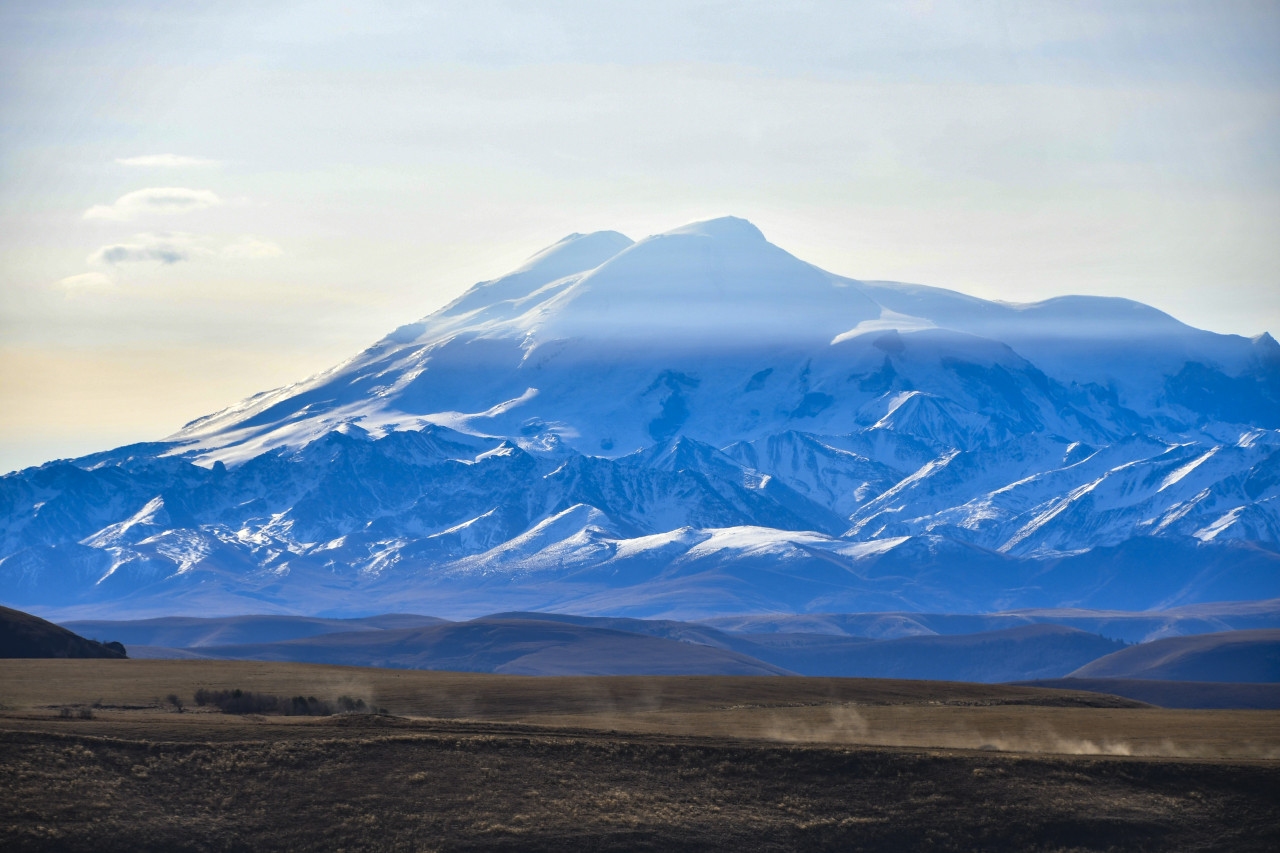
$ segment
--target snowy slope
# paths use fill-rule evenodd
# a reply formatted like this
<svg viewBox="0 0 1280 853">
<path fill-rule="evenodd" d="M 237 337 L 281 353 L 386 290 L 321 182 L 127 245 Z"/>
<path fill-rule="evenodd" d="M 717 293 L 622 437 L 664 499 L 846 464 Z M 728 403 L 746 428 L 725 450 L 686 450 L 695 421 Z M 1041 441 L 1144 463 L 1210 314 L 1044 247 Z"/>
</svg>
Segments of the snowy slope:
<svg viewBox="0 0 1280 853">
<path fill-rule="evenodd" d="M 1139 608 L 1280 595 L 1280 350 L 1268 334 L 1251 340 L 1197 330 L 1147 306 L 1114 297 L 1066 297 L 1033 304 L 995 303 L 936 288 L 840 278 L 792 257 L 743 220 L 727 218 L 690 225 L 634 243 L 616 231 L 570 236 L 508 276 L 479 284 L 434 314 L 396 330 L 347 362 L 295 385 L 266 392 L 186 426 L 171 438 L 0 477 L 0 586 L 8 603 L 66 609 L 108 602 L 135 612 L 369 612 L 410 600 L 445 615 L 547 607 L 645 615 L 777 610 L 962 609 L 1074 605 Z"/>
</svg>

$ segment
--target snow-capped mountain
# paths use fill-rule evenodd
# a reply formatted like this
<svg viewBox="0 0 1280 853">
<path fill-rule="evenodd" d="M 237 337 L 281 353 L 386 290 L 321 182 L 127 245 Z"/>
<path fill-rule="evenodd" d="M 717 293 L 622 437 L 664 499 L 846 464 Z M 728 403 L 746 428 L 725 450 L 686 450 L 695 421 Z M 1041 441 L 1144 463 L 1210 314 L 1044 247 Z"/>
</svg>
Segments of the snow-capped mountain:
<svg viewBox="0 0 1280 853">
<path fill-rule="evenodd" d="M 683 616 L 762 610 L 978 609 L 1075 605 L 1129 608 L 1280 596 L 1280 346 L 1267 334 L 1251 339 L 1196 330 L 1148 306 L 1118 298 L 1065 297 L 1032 304 L 996 303 L 932 287 L 852 280 L 825 272 L 772 245 L 747 221 L 725 217 L 635 241 L 613 232 L 569 236 L 504 278 L 478 284 L 440 311 L 396 330 L 343 365 L 193 422 L 169 439 L 17 472 L 0 479 L 0 582 L 5 602 L 66 612 L 108 601 L 120 612 L 370 612 L 391 607 L 460 615 L 524 608 Z"/>
</svg>

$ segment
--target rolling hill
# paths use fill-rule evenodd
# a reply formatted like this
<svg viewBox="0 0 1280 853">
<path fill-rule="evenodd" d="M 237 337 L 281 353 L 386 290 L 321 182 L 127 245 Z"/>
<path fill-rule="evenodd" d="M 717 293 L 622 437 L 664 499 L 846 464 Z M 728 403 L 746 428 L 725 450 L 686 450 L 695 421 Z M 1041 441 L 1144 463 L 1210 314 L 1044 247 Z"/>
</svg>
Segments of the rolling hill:
<svg viewBox="0 0 1280 853">
<path fill-rule="evenodd" d="M 105 644 L 87 639 L 62 627 L 30 614 L 9 608 L 0 606 L 0 658 L 97 658 L 118 659 L 127 657 L 125 647 L 115 640 Z"/>
<path fill-rule="evenodd" d="M 1247 630 L 1167 638 L 1121 650 L 1084 665 L 1070 674 L 1074 678 L 1136 678 L 1181 681 L 1218 682 L 1280 682 L 1280 630 Z"/>
<path fill-rule="evenodd" d="M 291 661 L 364 666 L 533 675 L 704 675 L 786 675 L 788 671 L 733 651 L 619 631 L 539 621 L 512 619 L 484 619 L 416 628 L 329 634 L 275 643 L 206 647 L 199 650 L 204 655 L 226 659 Z"/>
<path fill-rule="evenodd" d="M 815 676 L 871 677 L 992 682 L 1060 677 L 1083 664 L 1122 648 L 1124 643 L 1065 626 L 1028 624 L 992 631 L 950 635 L 924 635 L 887 640 L 800 632 L 754 633 L 728 632 L 697 623 L 510 611 L 462 623 L 405 615 L 374 617 L 358 620 L 324 620 L 302 617 L 178 618 L 116 622 L 72 623 L 129 638 L 138 658 L 263 660 L 529 674 L 712 674 L 791 673 Z M 259 639 L 231 643 L 216 640 L 239 636 Z"/>
</svg>

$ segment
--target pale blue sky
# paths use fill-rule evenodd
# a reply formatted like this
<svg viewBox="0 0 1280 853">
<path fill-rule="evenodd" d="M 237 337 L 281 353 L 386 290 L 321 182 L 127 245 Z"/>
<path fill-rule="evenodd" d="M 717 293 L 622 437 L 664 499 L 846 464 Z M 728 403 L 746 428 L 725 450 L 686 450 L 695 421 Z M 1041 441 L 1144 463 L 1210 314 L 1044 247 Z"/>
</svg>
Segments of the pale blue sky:
<svg viewBox="0 0 1280 853">
<path fill-rule="evenodd" d="M 1201 3 L 547 2 L 190 4 L 6 2 L 0 15 L 0 470 L 165 435 L 195 416 L 326 367 L 570 232 L 615 228 L 637 238 L 709 215 L 744 215 L 792 253 L 846 276 L 926 282 L 993 298 L 1031 300 L 1066 293 L 1107 293 L 1141 299 L 1203 328 L 1250 335 L 1280 327 L 1280 3 Z"/>
</svg>

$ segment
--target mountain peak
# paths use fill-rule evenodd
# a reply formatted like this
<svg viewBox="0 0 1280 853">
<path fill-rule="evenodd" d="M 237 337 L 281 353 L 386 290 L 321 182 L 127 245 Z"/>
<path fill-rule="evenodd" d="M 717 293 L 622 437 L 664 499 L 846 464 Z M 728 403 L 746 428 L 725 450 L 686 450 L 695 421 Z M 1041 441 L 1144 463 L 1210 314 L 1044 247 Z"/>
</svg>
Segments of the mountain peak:
<svg viewBox="0 0 1280 853">
<path fill-rule="evenodd" d="M 598 267 L 633 245 L 634 241 L 617 231 L 598 231 L 585 234 L 574 233 L 536 253 L 517 269 L 501 278 L 476 284 L 438 313 L 445 315 L 459 316 L 527 297 L 544 285 L 575 274 L 583 273 Z M 412 341 L 427 327 L 421 321 L 393 332 L 392 340 L 401 343 Z"/>
<path fill-rule="evenodd" d="M 659 236 L 691 235 L 741 243 L 758 242 L 766 242 L 764 234 L 748 220 L 731 216 L 725 216 L 696 222 L 665 232 Z"/>
<path fill-rule="evenodd" d="M 504 278 L 511 278 L 522 275 L 532 275 L 543 281 L 551 281 L 567 275 L 592 269 L 633 244 L 631 239 L 617 231 L 599 231 L 583 234 L 577 233 L 571 234 L 533 255 L 523 265 Z"/>
<path fill-rule="evenodd" d="M 831 276 L 768 242 L 756 226 L 741 218 L 725 217 L 693 223 L 642 240 L 586 273 L 537 310 L 525 313 L 539 342 L 571 339 L 640 342 L 644 347 L 678 351 L 738 348 L 745 341 L 783 343 L 826 341 L 845 328 L 881 316 L 881 308 L 855 289 L 838 287 Z"/>
</svg>

